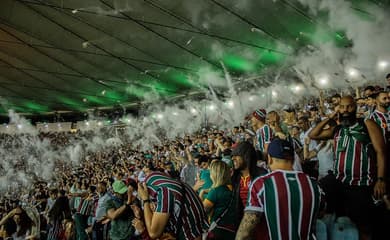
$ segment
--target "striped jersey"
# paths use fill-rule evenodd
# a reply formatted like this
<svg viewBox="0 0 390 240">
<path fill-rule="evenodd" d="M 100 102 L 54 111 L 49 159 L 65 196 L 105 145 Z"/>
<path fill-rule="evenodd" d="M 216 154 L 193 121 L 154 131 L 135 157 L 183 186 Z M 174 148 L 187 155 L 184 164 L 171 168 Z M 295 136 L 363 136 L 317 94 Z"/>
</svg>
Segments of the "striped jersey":
<svg viewBox="0 0 390 240">
<path fill-rule="evenodd" d="M 381 129 L 384 137 L 385 137 L 386 144 L 390 137 L 390 114 L 389 112 L 383 113 L 377 110 L 375 110 L 368 118 L 376 122 Z"/>
<path fill-rule="evenodd" d="M 176 235 L 178 239 L 194 239 L 202 235 L 203 232 L 208 228 L 207 217 L 203 207 L 203 204 L 198 196 L 190 186 L 173 179 L 161 172 L 154 172 L 145 179 L 151 199 L 156 201 L 156 212 L 165 213 L 169 213 L 170 217 L 165 230 Z M 177 229 L 179 222 L 180 211 L 182 211 L 181 229 Z M 183 190 L 185 189 L 184 202 L 183 199 Z"/>
<path fill-rule="evenodd" d="M 253 182 L 250 188 L 250 193 L 245 211 L 252 211 L 261 212 L 266 221 L 267 227 L 262 235 L 272 240 L 276 239 L 280 240 L 289 239 L 314 239 L 313 233 L 320 204 L 321 198 L 320 190 L 315 180 L 312 179 L 302 172 L 294 171 L 276 170 L 266 175 L 256 178 Z"/>
<path fill-rule="evenodd" d="M 370 138 L 363 122 L 362 123 L 356 122 L 353 126 L 336 128 L 334 139 L 334 152 L 335 156 L 334 171 L 336 178 L 345 184 L 353 186 L 367 186 L 372 185 L 375 172 L 375 162 L 370 156 Z"/>
<path fill-rule="evenodd" d="M 262 127 L 256 131 L 256 138 L 257 140 L 256 145 L 256 149 L 262 151 L 260 152 L 265 152 L 265 144 L 269 144 L 271 141 L 273 136 L 272 131 L 272 129 L 266 124 L 264 124 L 263 127 Z"/>
</svg>

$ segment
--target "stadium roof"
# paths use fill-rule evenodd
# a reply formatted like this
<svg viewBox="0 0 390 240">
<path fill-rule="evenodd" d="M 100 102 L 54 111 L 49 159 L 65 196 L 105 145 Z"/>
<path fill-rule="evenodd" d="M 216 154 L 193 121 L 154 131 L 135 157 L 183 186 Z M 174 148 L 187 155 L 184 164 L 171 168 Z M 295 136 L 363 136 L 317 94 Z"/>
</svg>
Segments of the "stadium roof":
<svg viewBox="0 0 390 240">
<path fill-rule="evenodd" d="M 109 107 L 121 104 L 136 104 L 143 101 L 146 95 L 151 92 L 167 98 L 192 92 L 198 89 L 199 78 L 205 69 L 223 74 L 223 66 L 235 77 L 260 73 L 269 67 L 280 64 L 302 47 L 314 43 L 332 41 L 342 48 L 350 42 L 344 37 L 343 30 L 335 31 L 326 25 L 327 12 L 314 15 L 297 0 L 108 0 L 0 0 L 0 112 L 5 113 L 10 109 L 23 113 L 33 113 L 37 114 L 55 111 L 80 111 L 101 107 Z M 370 0 L 360 1 L 355 0 L 352 6 L 356 13 L 365 17 L 371 17 L 366 10 L 372 4 L 388 7 L 389 1 Z"/>
</svg>

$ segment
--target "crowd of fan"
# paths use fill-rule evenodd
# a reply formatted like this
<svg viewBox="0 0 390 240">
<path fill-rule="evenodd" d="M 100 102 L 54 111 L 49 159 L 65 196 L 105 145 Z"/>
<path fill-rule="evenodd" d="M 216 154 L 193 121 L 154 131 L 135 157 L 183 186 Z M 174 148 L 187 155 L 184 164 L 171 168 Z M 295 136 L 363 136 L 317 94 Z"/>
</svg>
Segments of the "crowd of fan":
<svg viewBox="0 0 390 240">
<path fill-rule="evenodd" d="M 318 220 L 331 222 L 341 216 L 347 216 L 357 228 L 361 239 L 384 239 L 378 236 L 388 235 L 390 201 L 386 198 L 386 189 L 389 185 L 385 169 L 390 155 L 387 154 L 390 129 L 390 94 L 383 89 L 370 85 L 353 97 L 336 95 L 326 96 L 321 92 L 319 98 L 305 105 L 287 106 L 279 111 L 254 110 L 240 125 L 229 130 L 203 129 L 197 133 L 172 140 L 165 140 L 163 144 L 144 152 L 127 143 L 119 147 L 87 153 L 81 165 L 73 168 L 64 165 L 53 173 L 56 179 L 51 182 L 36 181 L 31 189 L 1 195 L 0 206 L 0 238 L 5 239 L 175 239 L 201 239 L 202 235 L 208 239 L 310 239 L 319 232 Z M 40 138 L 49 138 L 53 145 L 67 145 L 83 136 L 72 133 L 60 134 L 41 133 Z M 13 136 L 1 135 L 3 146 L 18 148 Z M 327 239 L 332 234 L 328 225 Z"/>
</svg>

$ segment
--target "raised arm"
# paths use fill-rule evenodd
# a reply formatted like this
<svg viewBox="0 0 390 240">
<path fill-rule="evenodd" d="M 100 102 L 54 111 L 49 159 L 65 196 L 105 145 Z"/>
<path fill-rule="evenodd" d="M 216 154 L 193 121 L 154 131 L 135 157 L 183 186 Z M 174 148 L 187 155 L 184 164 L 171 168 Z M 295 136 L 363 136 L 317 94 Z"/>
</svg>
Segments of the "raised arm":
<svg viewBox="0 0 390 240">
<path fill-rule="evenodd" d="M 330 121 L 332 119 L 336 116 L 337 112 L 334 112 L 329 118 L 325 119 L 322 121 L 315 127 L 311 130 L 308 136 L 312 139 L 317 140 L 325 140 L 333 138 L 334 132 L 335 127 L 333 126 L 332 128 L 332 126 L 327 129 L 324 129 L 324 128 Z"/>
</svg>

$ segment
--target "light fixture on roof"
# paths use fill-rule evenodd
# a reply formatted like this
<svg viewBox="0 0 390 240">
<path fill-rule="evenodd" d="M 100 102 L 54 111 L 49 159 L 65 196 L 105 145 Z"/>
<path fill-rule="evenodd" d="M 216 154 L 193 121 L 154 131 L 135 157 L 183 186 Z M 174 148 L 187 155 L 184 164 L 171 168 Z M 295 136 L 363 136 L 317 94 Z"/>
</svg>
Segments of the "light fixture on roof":
<svg viewBox="0 0 390 240">
<path fill-rule="evenodd" d="M 296 86 L 292 86 L 291 89 L 292 91 L 296 92 L 300 92 L 302 90 L 302 86 L 298 85 L 294 85 Z"/>
<path fill-rule="evenodd" d="M 387 68 L 389 64 L 389 62 L 387 61 L 382 60 L 378 62 L 378 68 L 381 70 L 383 70 Z"/>
<path fill-rule="evenodd" d="M 271 93 L 273 97 L 277 97 L 278 95 L 279 94 L 275 91 L 272 91 Z"/>
<path fill-rule="evenodd" d="M 163 118 L 163 114 L 159 113 L 161 114 L 158 114 L 156 115 L 157 119 L 162 119 Z"/>
<path fill-rule="evenodd" d="M 171 113 L 175 116 L 177 116 L 179 114 L 176 112 Z"/>
<path fill-rule="evenodd" d="M 85 98 L 83 98 L 83 102 L 87 102 L 87 99 Z"/>
<path fill-rule="evenodd" d="M 352 78 L 358 77 L 359 73 L 359 71 L 357 69 L 353 68 L 348 68 L 347 71 L 348 76 Z"/>
<path fill-rule="evenodd" d="M 255 99 L 255 97 L 253 96 L 249 96 L 248 100 L 250 101 L 254 101 Z"/>
<path fill-rule="evenodd" d="M 191 110 L 190 110 L 192 114 L 196 114 L 197 112 L 195 108 L 191 108 Z"/>
<path fill-rule="evenodd" d="M 234 101 L 233 100 L 229 100 L 226 104 L 227 104 L 228 108 L 233 108 L 234 106 Z"/>
<path fill-rule="evenodd" d="M 104 90 L 100 93 L 103 95 L 105 95 L 106 91 L 107 90 Z"/>
<path fill-rule="evenodd" d="M 327 85 L 329 81 L 329 77 L 328 76 L 324 74 L 325 75 L 323 75 L 318 78 L 318 82 L 321 86 L 325 86 Z"/>
<path fill-rule="evenodd" d="M 208 106 L 208 109 L 212 111 L 215 110 L 216 106 L 213 104 L 212 104 Z"/>
<path fill-rule="evenodd" d="M 86 41 L 82 43 L 82 47 L 85 48 L 86 48 L 91 44 L 87 41 Z"/>
</svg>

